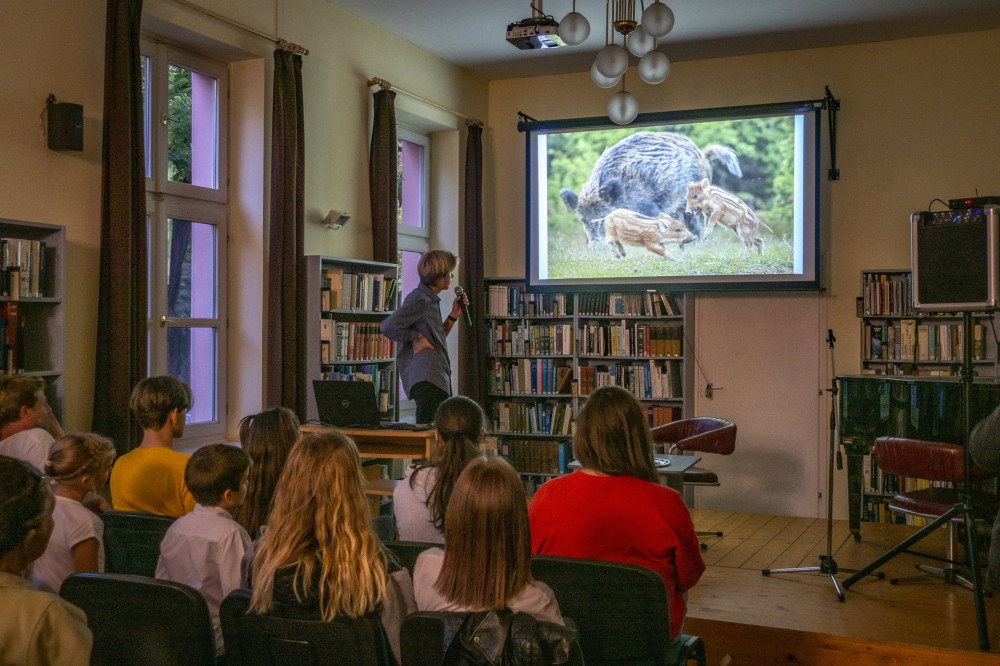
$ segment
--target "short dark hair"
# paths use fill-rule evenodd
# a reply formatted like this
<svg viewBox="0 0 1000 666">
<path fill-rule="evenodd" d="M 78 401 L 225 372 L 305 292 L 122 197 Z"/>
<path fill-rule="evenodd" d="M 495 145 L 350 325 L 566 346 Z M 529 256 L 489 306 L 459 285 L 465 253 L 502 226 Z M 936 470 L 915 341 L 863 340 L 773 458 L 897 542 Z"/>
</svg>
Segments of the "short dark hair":
<svg viewBox="0 0 1000 666">
<path fill-rule="evenodd" d="M 130 407 L 136 416 L 141 427 L 145 430 L 157 430 L 163 427 L 171 411 L 175 409 L 188 410 L 193 403 L 191 391 L 186 384 L 170 376 L 158 376 L 142 379 L 133 389 L 130 400 Z"/>
<path fill-rule="evenodd" d="M 50 493 L 47 483 L 39 470 L 26 462 L 6 456 L 0 455 L 0 558 L 5 556 L 23 542 L 29 531 L 41 527 L 45 515 L 47 497 Z"/>
<path fill-rule="evenodd" d="M 197 450 L 187 462 L 184 476 L 185 482 L 194 499 L 200 504 L 207 506 L 215 506 L 220 503 L 226 490 L 236 491 L 240 490 L 243 475 L 252 463 L 249 456 L 241 447 L 225 444 L 206 445 Z"/>
<path fill-rule="evenodd" d="M 21 407 L 34 408 L 38 402 L 37 393 L 45 389 L 45 382 L 40 378 L 17 375 L 15 376 L 7 376 L 0 378 L 0 426 L 6 425 L 19 419 Z"/>
</svg>

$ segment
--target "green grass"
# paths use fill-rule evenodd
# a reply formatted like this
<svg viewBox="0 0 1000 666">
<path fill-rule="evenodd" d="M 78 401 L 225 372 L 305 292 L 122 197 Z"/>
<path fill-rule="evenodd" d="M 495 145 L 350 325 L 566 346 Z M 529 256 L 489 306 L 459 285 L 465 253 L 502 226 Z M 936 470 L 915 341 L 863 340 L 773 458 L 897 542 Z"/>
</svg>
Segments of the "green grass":
<svg viewBox="0 0 1000 666">
<path fill-rule="evenodd" d="M 687 245 L 683 250 L 671 247 L 668 252 L 677 258 L 664 258 L 641 247 L 625 246 L 626 257 L 616 261 L 607 246 L 589 250 L 581 227 L 576 234 L 553 233 L 549 238 L 549 278 L 581 278 L 644 277 L 706 275 L 750 275 L 790 273 L 793 266 L 792 248 L 788 243 L 764 230 L 761 236 L 764 242 L 764 254 L 760 257 L 754 248 L 745 260 L 743 243 L 728 229 L 718 227 L 706 241 Z"/>
</svg>

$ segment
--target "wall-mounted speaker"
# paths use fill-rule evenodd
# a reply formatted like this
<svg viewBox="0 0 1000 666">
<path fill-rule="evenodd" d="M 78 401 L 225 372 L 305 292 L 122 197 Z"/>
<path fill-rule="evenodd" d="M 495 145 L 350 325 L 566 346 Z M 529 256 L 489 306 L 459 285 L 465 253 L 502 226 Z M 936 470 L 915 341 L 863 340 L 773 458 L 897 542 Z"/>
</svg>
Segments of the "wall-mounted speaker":
<svg viewBox="0 0 1000 666">
<path fill-rule="evenodd" d="M 61 151 L 66 150 L 83 151 L 83 109 L 82 105 L 70 103 L 53 103 L 48 106 L 48 149 Z"/>
<path fill-rule="evenodd" d="M 1000 293 L 1000 228 L 1000 206 L 990 205 L 959 210 L 915 212 L 911 216 L 911 257 L 914 310 L 928 312 L 977 312 L 997 309 Z"/>
</svg>

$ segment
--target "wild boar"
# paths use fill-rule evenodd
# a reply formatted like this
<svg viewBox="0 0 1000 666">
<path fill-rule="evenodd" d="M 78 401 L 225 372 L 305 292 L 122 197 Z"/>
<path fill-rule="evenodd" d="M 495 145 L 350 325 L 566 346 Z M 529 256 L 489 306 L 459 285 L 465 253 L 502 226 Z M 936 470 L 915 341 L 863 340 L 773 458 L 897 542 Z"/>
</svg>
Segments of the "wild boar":
<svg viewBox="0 0 1000 666">
<path fill-rule="evenodd" d="M 742 199 L 731 193 L 710 184 L 706 178 L 700 181 L 689 183 L 686 210 L 693 215 L 702 214 L 705 219 L 703 239 L 710 236 L 715 224 L 720 224 L 732 230 L 743 243 L 745 247 L 744 258 L 748 257 L 752 248 L 756 248 L 758 254 L 762 256 L 763 241 L 757 234 L 759 227 L 763 226 L 773 232 Z"/>
<path fill-rule="evenodd" d="M 681 246 L 698 239 L 682 222 L 663 213 L 656 217 L 646 217 L 625 209 L 616 209 L 607 215 L 603 220 L 607 243 L 615 259 L 621 259 L 626 255 L 624 245 L 641 246 L 665 258 L 677 258 L 667 252 L 667 245 Z"/>
<path fill-rule="evenodd" d="M 685 215 L 685 199 L 689 182 L 712 178 L 712 161 L 720 163 L 733 175 L 742 177 L 739 161 L 731 149 L 716 145 L 707 146 L 702 152 L 690 139 L 678 133 L 645 131 L 635 133 L 606 149 L 596 162 L 589 178 L 577 194 L 566 187 L 559 193 L 568 210 L 577 214 L 586 231 L 590 248 L 595 249 L 604 243 L 604 218 L 614 209 L 626 209 L 648 217 L 657 217 L 661 212 L 682 221 L 697 238 L 701 239 L 701 227 L 696 216 Z"/>
</svg>

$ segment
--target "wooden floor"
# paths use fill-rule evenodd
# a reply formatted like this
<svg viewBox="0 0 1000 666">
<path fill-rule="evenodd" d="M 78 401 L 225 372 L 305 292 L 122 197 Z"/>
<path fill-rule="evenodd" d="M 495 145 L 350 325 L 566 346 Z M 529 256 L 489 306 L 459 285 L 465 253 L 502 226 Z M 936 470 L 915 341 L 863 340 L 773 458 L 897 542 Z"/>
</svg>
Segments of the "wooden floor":
<svg viewBox="0 0 1000 666">
<path fill-rule="evenodd" d="M 934 578 L 898 585 L 872 577 L 859 581 L 845 591 L 846 601 L 839 602 L 829 575 L 816 572 L 761 575 L 764 568 L 816 567 L 826 552 L 827 520 L 701 510 L 691 511 L 697 530 L 723 530 L 724 537 L 704 537 L 708 550 L 702 552 L 708 568 L 698 585 L 690 591 L 684 632 L 697 635 L 705 641 L 710 664 L 842 664 L 959 665 L 1000 664 L 1000 595 L 985 599 L 991 652 L 980 652 L 972 591 Z M 846 521 L 833 521 L 832 554 L 839 568 L 862 568 L 905 537 L 916 528 L 864 523 L 859 543 L 850 534 Z M 935 564 L 930 560 L 902 553 L 883 567 L 888 577 L 916 574 L 915 562 Z M 945 547 L 944 529 L 918 543 L 916 549 L 943 556 Z M 842 572 L 837 577 L 841 582 L 851 574 Z"/>
</svg>

